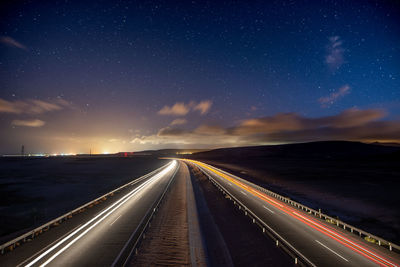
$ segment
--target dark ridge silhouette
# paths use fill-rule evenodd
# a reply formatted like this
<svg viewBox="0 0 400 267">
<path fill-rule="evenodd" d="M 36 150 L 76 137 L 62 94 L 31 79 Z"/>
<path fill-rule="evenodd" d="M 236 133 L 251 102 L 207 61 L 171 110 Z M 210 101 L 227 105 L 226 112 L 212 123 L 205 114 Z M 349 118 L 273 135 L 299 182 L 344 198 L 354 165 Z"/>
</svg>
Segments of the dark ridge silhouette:
<svg viewBox="0 0 400 267">
<path fill-rule="evenodd" d="M 283 158 L 281 157 L 300 158 L 345 158 L 383 156 L 400 156 L 400 147 L 376 144 L 368 144 L 360 142 L 340 141 L 322 141 L 320 142 L 301 143 L 293 144 L 258 146 L 246 147 L 224 148 L 201 152 L 193 154 L 194 158 L 221 159 L 227 157 L 234 158 L 249 157 L 274 157 Z"/>
<path fill-rule="evenodd" d="M 141 154 L 145 155 L 162 156 L 173 156 L 181 154 L 190 154 L 205 151 L 205 149 L 162 149 L 158 150 L 146 150 L 142 151 L 134 152 L 134 154 L 141 155 Z"/>
</svg>

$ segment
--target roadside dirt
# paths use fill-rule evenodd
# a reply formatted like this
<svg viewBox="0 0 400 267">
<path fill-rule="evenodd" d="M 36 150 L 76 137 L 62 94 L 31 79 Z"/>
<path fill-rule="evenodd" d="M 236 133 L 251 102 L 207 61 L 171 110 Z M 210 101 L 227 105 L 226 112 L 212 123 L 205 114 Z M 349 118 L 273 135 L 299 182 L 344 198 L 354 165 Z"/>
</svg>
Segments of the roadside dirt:
<svg viewBox="0 0 400 267">
<path fill-rule="evenodd" d="M 182 165 L 178 172 L 171 190 L 167 195 L 165 200 L 146 234 L 146 238 L 138 249 L 138 253 L 131 262 L 131 266 L 190 266 L 190 253 L 188 233 L 187 208 L 186 180 L 185 180 Z"/>
</svg>

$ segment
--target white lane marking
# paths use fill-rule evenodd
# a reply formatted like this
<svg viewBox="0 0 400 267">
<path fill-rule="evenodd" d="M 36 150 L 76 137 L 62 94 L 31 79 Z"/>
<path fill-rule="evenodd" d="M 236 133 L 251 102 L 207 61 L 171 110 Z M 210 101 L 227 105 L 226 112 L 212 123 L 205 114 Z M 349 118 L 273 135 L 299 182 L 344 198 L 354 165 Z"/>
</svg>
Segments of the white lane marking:
<svg viewBox="0 0 400 267">
<path fill-rule="evenodd" d="M 120 214 L 110 225 L 110 226 L 114 224 L 121 216 Z"/>
<path fill-rule="evenodd" d="M 357 247 L 363 251 L 371 254 L 381 260 L 387 263 L 392 266 L 398 266 L 396 265 L 368 250 L 362 247 L 361 247 L 354 243 L 344 237 L 337 235 L 339 234 L 334 233 L 328 229 L 327 229 L 324 227 L 315 223 L 316 222 L 311 221 L 303 216 L 294 211 L 293 214 L 295 214 L 301 217 L 306 220 L 311 222 L 313 224 L 318 226 L 338 237 L 341 239 L 346 241 L 352 244 Z M 276 202 L 269 198 L 270 197 L 264 196 L 270 201 L 280 206 L 280 207 L 284 207 L 281 204 Z M 264 197 L 262 194 L 251 188 L 251 191 L 259 195 Z M 218 177 L 220 176 L 217 173 Z"/>
<path fill-rule="evenodd" d="M 247 195 L 245 192 L 241 191 L 240 191 L 242 194 Z"/>
<path fill-rule="evenodd" d="M 106 218 L 121 206 L 126 202 L 129 200 L 139 192 L 139 190 L 133 194 L 131 195 L 119 204 L 109 212 L 101 218 L 95 223 L 71 241 L 61 249 L 58 251 L 46 261 L 42 264 L 39 266 L 43 267 L 50 263 L 50 262 L 60 254 L 62 253 L 72 245 L 83 236 L 98 224 Z M 150 181 L 153 182 L 164 176 L 164 175 L 157 177 L 157 179 L 152 178 Z M 150 182 L 146 184 L 146 187 L 149 183 L 150 185 Z M 144 185 L 141 189 L 145 187 Z"/>
<path fill-rule="evenodd" d="M 342 240 L 346 241 L 356 247 L 363 251 L 368 253 L 385 262 L 392 266 L 398 266 L 388 261 L 372 252 L 360 246 L 346 238 L 340 235 L 317 223 L 305 217 L 294 211 L 293 214 L 295 214 L 306 220 L 315 225 L 318 227 L 323 229 Z"/>
<path fill-rule="evenodd" d="M 100 216 L 116 205 L 117 205 L 117 208 L 128 200 L 140 189 L 144 187 L 144 185 L 146 185 L 155 177 L 153 177 L 140 186 L 136 188 L 132 191 L 123 197 L 108 208 L 96 216 L 88 222 L 72 233 L 59 242 L 51 248 L 39 256 L 34 260 L 30 263 L 25 266 L 26 267 L 32 266 L 34 264 L 42 258 L 53 250 L 55 249 L 67 240 L 92 222 Z M 107 213 L 106 215 L 102 217 L 87 230 L 84 233 L 86 234 L 87 231 L 91 229 L 100 222 L 107 217 L 110 213 Z M 65 250 L 62 249 L 56 253 L 55 256 L 57 256 L 63 251 Z M 73 243 L 82 236 L 82 234 L 73 240 Z M 46 261 L 45 264 L 40 265 L 42 266 L 47 265 L 49 261 Z M 112 209 L 111 212 L 112 212 L 116 209 Z M 55 258 L 52 257 L 51 260 Z"/>
<path fill-rule="evenodd" d="M 265 199 L 263 200 L 268 202 L 269 200 L 270 201 L 281 207 L 283 207 L 283 205 L 273 200 L 269 197 L 265 195 L 262 194 L 256 190 L 252 189 L 253 192 L 263 197 L 263 198 L 267 198 L 268 200 L 268 201 L 266 200 Z"/>
<path fill-rule="evenodd" d="M 305 259 L 310 266 L 316 267 L 318 267 L 300 252 L 295 248 L 285 239 L 270 227 L 267 224 L 267 228 L 282 240 L 284 240 L 295 252 L 303 257 L 303 259 Z M 200 165 L 196 163 L 195 164 L 204 172 L 209 173 L 205 168 Z M 210 176 L 218 175 L 216 177 L 221 179 L 223 180 L 222 176 L 219 175 L 214 173 Z M 272 200 L 267 197 L 269 200 L 275 203 L 281 207 L 283 207 L 281 204 L 276 202 Z M 210 168 L 216 169 L 212 166 L 207 164 L 204 164 L 204 166 L 208 166 Z M 258 194 L 259 195 L 264 196 L 255 190 L 251 190 L 254 192 Z M 223 171 L 218 169 L 219 171 L 223 172 Z M 266 201 L 265 199 L 264 201 Z"/>
<path fill-rule="evenodd" d="M 350 260 L 348 260 L 339 254 L 328 247 L 319 241 L 317 240 L 315 240 L 316 242 L 320 244 L 320 245 L 324 247 L 339 257 L 348 262 Z"/>
<path fill-rule="evenodd" d="M 276 213 L 274 211 L 263 205 L 263 207 L 272 213 Z"/>
<path fill-rule="evenodd" d="M 101 218 L 88 229 L 83 233 L 85 234 L 96 225 L 104 219 L 111 213 L 120 206 L 128 200 L 140 190 L 148 184 L 154 181 L 163 176 L 176 166 L 175 160 L 171 165 L 162 171 L 158 173 L 141 185 L 134 189 L 110 206 L 101 212 L 89 221 L 59 242 L 51 248 L 47 250 L 47 251 L 43 253 L 30 263 L 25 266 L 27 267 L 31 266 L 49 253 L 55 249 L 63 243 L 99 217 L 115 206 L 118 205 L 118 206 Z M 43 266 L 47 264 L 57 256 L 71 245 L 77 241 L 83 235 L 81 234 L 67 245 L 67 246 L 60 250 L 41 266 Z"/>
<path fill-rule="evenodd" d="M 33 255 L 26 259 L 24 261 L 17 265 L 17 267 L 21 266 L 22 265 L 26 262 L 33 258 L 37 255 L 41 253 L 41 252 L 45 250 L 61 239 L 75 230 L 83 224 L 80 224 L 62 236 L 45 247 Z"/>
</svg>

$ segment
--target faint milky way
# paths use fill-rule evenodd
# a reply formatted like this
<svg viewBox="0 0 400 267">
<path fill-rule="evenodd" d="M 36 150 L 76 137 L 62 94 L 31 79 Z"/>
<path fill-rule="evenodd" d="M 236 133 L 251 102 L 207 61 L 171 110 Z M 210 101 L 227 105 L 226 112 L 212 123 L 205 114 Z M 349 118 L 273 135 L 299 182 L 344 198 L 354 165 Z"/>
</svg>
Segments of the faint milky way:
<svg viewBox="0 0 400 267">
<path fill-rule="evenodd" d="M 371 141 L 399 141 L 400 109 L 400 50 L 400 10 L 398 5 L 389 1 L 370 2 L 360 1 L 181 1 L 12 1 L 0 4 L 0 106 L 0 153 L 16 153 L 24 143 L 28 152 L 42 152 L 55 153 L 66 152 L 87 153 L 91 147 L 95 152 L 108 151 L 112 152 L 171 147 L 212 147 L 230 145 L 246 145 L 336 139 Z M 340 127 L 326 118 L 338 118 L 347 123 L 353 119 L 357 125 Z M 360 124 L 360 115 L 370 118 Z"/>
</svg>

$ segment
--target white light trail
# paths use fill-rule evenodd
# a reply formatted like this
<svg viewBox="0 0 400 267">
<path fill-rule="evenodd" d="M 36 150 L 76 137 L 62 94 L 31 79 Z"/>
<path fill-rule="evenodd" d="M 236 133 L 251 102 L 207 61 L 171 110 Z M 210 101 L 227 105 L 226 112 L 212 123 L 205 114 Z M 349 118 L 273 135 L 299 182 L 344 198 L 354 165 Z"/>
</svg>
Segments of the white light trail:
<svg viewBox="0 0 400 267">
<path fill-rule="evenodd" d="M 141 185 L 134 189 L 123 197 L 101 212 L 89 221 L 80 227 L 72 233 L 53 246 L 45 252 L 43 253 L 34 260 L 25 266 L 29 267 L 33 265 L 52 251 L 54 250 L 69 239 L 104 214 L 106 214 L 91 226 L 56 253 L 53 256 L 40 266 L 45 266 L 79 239 L 99 223 L 111 214 L 117 209 L 131 198 L 139 191 L 146 186 L 156 180 L 157 180 L 165 175 L 170 171 L 176 166 L 176 161 L 173 161 L 170 165 L 147 181 Z M 112 209 L 109 213 L 105 213 L 111 209 Z"/>
</svg>

